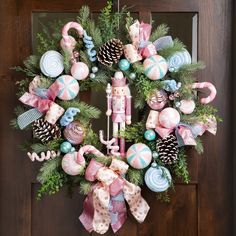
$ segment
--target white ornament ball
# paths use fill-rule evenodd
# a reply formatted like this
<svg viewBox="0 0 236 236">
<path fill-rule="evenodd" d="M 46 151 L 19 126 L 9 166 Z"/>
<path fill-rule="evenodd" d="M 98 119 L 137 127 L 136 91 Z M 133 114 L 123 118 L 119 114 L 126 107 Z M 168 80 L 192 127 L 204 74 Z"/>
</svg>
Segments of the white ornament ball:
<svg viewBox="0 0 236 236">
<path fill-rule="evenodd" d="M 92 72 L 94 73 L 98 72 L 98 67 L 94 67 L 96 66 L 92 67 Z"/>
<path fill-rule="evenodd" d="M 180 116 L 179 112 L 176 109 L 169 107 L 164 109 L 160 112 L 159 118 L 159 122 L 164 128 L 168 128 L 170 129 L 174 128 L 179 124 L 180 120 Z"/>
<path fill-rule="evenodd" d="M 40 60 L 40 69 L 44 75 L 54 78 L 58 76 L 62 73 L 64 69 L 63 60 L 63 56 L 58 52 L 53 50 L 49 50 L 43 54 Z"/>
<path fill-rule="evenodd" d="M 182 113 L 187 114 L 191 114 L 194 110 L 196 106 L 194 101 L 192 100 L 182 100 L 181 99 L 179 108 Z"/>
<path fill-rule="evenodd" d="M 124 76 L 122 72 L 121 71 L 117 71 L 116 73 L 115 71 L 114 78 L 119 79 L 125 78 L 124 77 Z"/>
<path fill-rule="evenodd" d="M 69 175 L 70 175 L 74 176 L 79 174 L 83 171 L 85 166 L 85 162 L 80 164 L 77 163 L 77 156 L 78 152 L 69 152 L 71 153 L 67 153 L 62 159 L 62 163 L 61 163 L 63 171 L 66 173 Z"/>
<path fill-rule="evenodd" d="M 92 79 L 93 79 L 97 76 L 93 73 L 90 73 L 89 77 Z"/>
<path fill-rule="evenodd" d="M 83 80 L 87 78 L 89 74 L 89 69 L 87 65 L 85 63 L 81 62 L 76 62 L 78 63 L 74 63 L 71 68 L 71 74 L 75 79 L 79 80 Z"/>
</svg>

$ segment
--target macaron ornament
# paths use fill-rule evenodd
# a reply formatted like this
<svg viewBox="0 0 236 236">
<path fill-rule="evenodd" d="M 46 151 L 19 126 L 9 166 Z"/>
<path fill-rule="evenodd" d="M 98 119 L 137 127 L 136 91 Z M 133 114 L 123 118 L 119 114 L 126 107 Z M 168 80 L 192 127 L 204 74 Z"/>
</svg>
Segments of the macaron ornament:
<svg viewBox="0 0 236 236">
<path fill-rule="evenodd" d="M 136 143 L 138 144 L 133 144 L 127 151 L 126 157 L 128 162 L 133 168 L 138 169 L 143 169 L 147 167 L 151 162 L 152 158 L 152 153 L 149 147 L 146 145 L 142 143 Z"/>
<path fill-rule="evenodd" d="M 57 78 L 55 83 L 57 84 L 59 92 L 58 93 L 57 97 L 61 99 L 62 100 L 71 100 L 75 98 L 78 95 L 79 91 L 79 84 L 76 79 L 69 75 L 63 75 L 58 78 Z"/>
<path fill-rule="evenodd" d="M 81 62 L 76 62 L 75 64 L 74 62 L 71 68 L 71 74 L 75 79 L 79 80 L 83 80 L 87 78 L 89 74 L 89 69 L 87 65 L 85 63 Z"/>
<path fill-rule="evenodd" d="M 179 113 L 176 109 L 169 107 L 162 110 L 159 115 L 159 122 L 161 126 L 168 129 L 172 129 L 176 127 L 179 124 L 180 120 L 180 115 Z"/>
<path fill-rule="evenodd" d="M 40 69 L 43 74 L 49 77 L 50 77 L 54 78 L 58 76 L 62 73 L 64 69 L 63 60 L 63 56 L 58 52 L 53 50 L 49 50 L 43 54 L 40 60 Z"/>
<path fill-rule="evenodd" d="M 146 130 L 144 134 L 145 139 L 149 141 L 151 141 L 155 140 L 156 136 L 156 134 L 154 130 L 150 129 L 148 130 Z"/>
<path fill-rule="evenodd" d="M 182 113 L 187 114 L 191 114 L 194 110 L 196 106 L 195 102 L 192 100 L 182 100 L 181 99 L 179 108 Z"/>
<path fill-rule="evenodd" d="M 158 55 L 154 55 L 150 57 L 145 59 L 143 63 L 144 69 L 144 73 L 149 79 L 154 80 L 158 80 L 163 78 L 166 74 L 168 70 L 168 66 L 167 62 L 162 56 Z"/>
</svg>

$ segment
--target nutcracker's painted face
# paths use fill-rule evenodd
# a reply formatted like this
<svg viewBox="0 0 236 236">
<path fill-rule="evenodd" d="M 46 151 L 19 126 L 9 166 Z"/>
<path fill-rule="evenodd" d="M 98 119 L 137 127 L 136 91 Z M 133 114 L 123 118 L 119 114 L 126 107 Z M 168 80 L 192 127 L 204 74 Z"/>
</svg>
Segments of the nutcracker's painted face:
<svg viewBox="0 0 236 236">
<path fill-rule="evenodd" d="M 124 87 L 113 87 L 112 92 L 113 95 L 116 96 L 125 96 L 126 94 L 126 88 Z"/>
</svg>

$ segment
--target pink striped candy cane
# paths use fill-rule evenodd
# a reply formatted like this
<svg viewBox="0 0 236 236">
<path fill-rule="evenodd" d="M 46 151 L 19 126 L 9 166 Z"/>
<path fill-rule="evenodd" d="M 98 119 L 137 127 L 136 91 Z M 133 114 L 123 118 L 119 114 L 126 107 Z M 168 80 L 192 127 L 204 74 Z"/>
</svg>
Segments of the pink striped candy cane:
<svg viewBox="0 0 236 236">
<path fill-rule="evenodd" d="M 69 52 L 72 57 L 73 55 L 73 51 L 75 47 L 76 43 L 76 41 L 72 36 L 68 35 L 68 31 L 73 28 L 74 30 L 75 28 L 81 38 L 83 35 L 83 29 L 81 25 L 76 22 L 69 22 L 63 27 L 62 32 L 62 38 L 60 44 L 63 50 Z"/>
<path fill-rule="evenodd" d="M 94 154 L 96 156 L 100 157 L 104 157 L 104 154 L 102 153 L 93 146 L 91 145 L 86 145 L 82 147 L 81 147 L 78 152 L 77 157 L 77 162 L 78 164 L 86 162 L 85 161 L 84 154 Z"/>
<path fill-rule="evenodd" d="M 215 96 L 216 98 L 217 91 L 215 87 L 212 83 L 208 82 L 202 82 L 200 83 L 193 83 L 192 86 L 193 89 L 200 88 L 208 88 L 210 91 L 210 95 L 208 97 L 204 98 L 203 98 L 199 101 L 203 104 L 207 104 L 214 100 Z"/>
<path fill-rule="evenodd" d="M 99 135 L 100 141 L 101 143 L 106 145 L 107 149 L 110 149 L 111 151 L 111 153 L 113 156 L 120 157 L 119 147 L 118 145 L 114 145 L 115 142 L 116 144 L 116 138 L 113 138 L 109 141 L 105 141 L 103 135 L 103 131 L 101 130 L 99 131 Z"/>
</svg>

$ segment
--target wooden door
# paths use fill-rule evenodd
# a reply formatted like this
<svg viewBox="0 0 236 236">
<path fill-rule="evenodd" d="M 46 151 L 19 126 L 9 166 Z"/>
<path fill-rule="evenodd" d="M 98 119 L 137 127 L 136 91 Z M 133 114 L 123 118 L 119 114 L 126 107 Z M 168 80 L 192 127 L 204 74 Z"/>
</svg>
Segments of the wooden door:
<svg viewBox="0 0 236 236">
<path fill-rule="evenodd" d="M 149 23 L 150 19 L 162 19 L 159 15 L 174 14 L 173 22 L 177 22 L 182 18 L 182 28 L 187 27 L 189 17 L 192 15 L 197 26 L 193 38 L 195 42 L 193 50 L 197 58 L 205 61 L 207 68 L 198 75 L 198 80 L 205 80 L 214 82 L 218 90 L 218 96 L 215 102 L 225 123 L 219 125 L 217 136 L 205 135 L 203 140 L 206 147 L 204 155 L 199 156 L 194 152 L 189 152 L 189 167 L 191 174 L 191 184 L 176 183 L 176 191 L 171 196 L 171 204 L 160 203 L 147 189 L 142 193 L 152 208 L 144 224 L 139 224 L 131 217 L 116 235 L 169 236 L 193 236 L 197 235 L 206 236 L 221 235 L 228 236 L 232 235 L 232 219 L 233 213 L 232 182 L 233 176 L 230 134 L 231 96 L 231 10 L 232 0 L 226 0 L 147 0 L 143 1 L 137 0 L 114 1 L 114 9 L 117 10 L 124 5 L 135 6 L 130 10 L 141 19 Z M 17 103 L 14 95 L 16 90 L 14 83 L 20 77 L 8 69 L 13 66 L 20 64 L 31 52 L 32 13 L 42 12 L 76 12 L 84 4 L 89 5 L 93 13 L 97 12 L 104 6 L 106 1 L 100 0 L 75 1 L 59 0 L 5 0 L 0 2 L 0 22 L 1 26 L 0 45 L 1 52 L 0 71 L 1 82 L 0 89 L 0 103 L 1 107 L 0 120 L 1 129 L 0 136 L 1 157 L 0 162 L 0 236 L 42 236 L 89 235 L 78 221 L 78 217 L 82 210 L 83 197 L 76 193 L 72 199 L 66 197 L 64 192 L 45 198 L 39 202 L 35 200 L 35 193 L 38 186 L 34 180 L 39 166 L 36 163 L 32 164 L 16 146 L 25 139 L 30 139 L 30 134 L 25 135 L 19 132 L 11 130 L 8 125 L 9 121 L 13 116 L 13 109 Z M 106 235 L 114 235 L 110 230 Z M 171 17 L 165 17 L 170 21 Z"/>
</svg>

